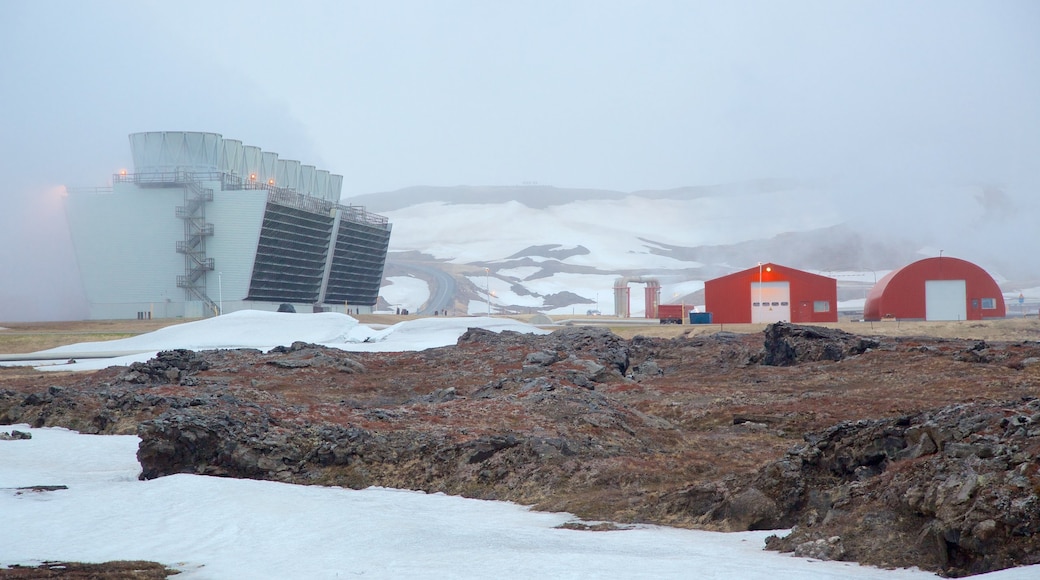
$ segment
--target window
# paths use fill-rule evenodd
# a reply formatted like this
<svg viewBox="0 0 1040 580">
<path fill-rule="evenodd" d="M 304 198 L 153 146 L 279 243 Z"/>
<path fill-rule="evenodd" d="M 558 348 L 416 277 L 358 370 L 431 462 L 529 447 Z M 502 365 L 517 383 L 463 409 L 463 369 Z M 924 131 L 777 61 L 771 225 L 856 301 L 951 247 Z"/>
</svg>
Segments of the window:
<svg viewBox="0 0 1040 580">
<path fill-rule="evenodd" d="M 813 302 L 813 312 L 830 312 L 830 302 L 826 300 L 818 300 Z"/>
<path fill-rule="evenodd" d="M 753 302 L 753 307 L 759 307 L 762 305 L 758 302 Z"/>
<path fill-rule="evenodd" d="M 996 309 L 996 298 L 982 298 L 982 309 Z"/>
</svg>

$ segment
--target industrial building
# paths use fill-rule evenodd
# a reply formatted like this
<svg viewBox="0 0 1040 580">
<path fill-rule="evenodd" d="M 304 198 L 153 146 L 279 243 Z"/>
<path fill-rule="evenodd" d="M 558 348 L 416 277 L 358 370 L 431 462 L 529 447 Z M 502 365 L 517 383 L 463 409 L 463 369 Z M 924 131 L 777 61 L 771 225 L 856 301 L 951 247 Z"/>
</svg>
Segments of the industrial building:
<svg viewBox="0 0 1040 580">
<path fill-rule="evenodd" d="M 780 322 L 807 323 L 836 322 L 838 318 L 837 305 L 837 280 L 827 277 L 771 263 L 763 263 L 754 267 L 704 282 L 705 310 L 711 314 L 712 323 L 769 323 Z"/>
<path fill-rule="evenodd" d="M 656 278 L 630 276 L 618 278 L 613 286 L 615 309 L 615 316 L 622 318 L 628 318 L 631 314 L 631 294 L 629 284 L 634 283 L 645 284 L 644 293 L 644 309 L 646 318 L 657 318 L 660 301 L 660 294 L 661 288 L 660 283 Z"/>
<path fill-rule="evenodd" d="M 288 303 L 297 311 L 369 312 L 376 303 L 392 228 L 385 217 L 366 212 L 363 207 L 339 204 L 343 177 L 295 160 L 279 159 L 278 154 L 209 132 L 166 132 L 133 133 L 129 136 L 134 169 L 114 175 L 111 187 L 66 190 L 66 213 L 91 319 L 202 317 L 244 309 L 276 310 Z"/>
<path fill-rule="evenodd" d="M 940 256 L 917 261 L 891 272 L 878 281 L 867 296 L 864 307 L 864 319 L 870 321 L 888 319 L 945 321 L 966 320 L 980 320 L 988 318 L 1001 318 L 1006 316 L 1006 307 L 1000 288 L 990 275 L 977 265 L 961 259 Z"/>
</svg>

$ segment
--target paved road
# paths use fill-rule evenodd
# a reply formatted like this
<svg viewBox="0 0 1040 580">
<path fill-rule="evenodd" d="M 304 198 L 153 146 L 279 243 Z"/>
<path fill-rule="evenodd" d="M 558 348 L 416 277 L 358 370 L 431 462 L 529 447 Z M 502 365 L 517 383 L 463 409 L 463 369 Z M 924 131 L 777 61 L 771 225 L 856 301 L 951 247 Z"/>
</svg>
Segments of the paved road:
<svg viewBox="0 0 1040 580">
<path fill-rule="evenodd" d="M 430 283 L 430 297 L 425 304 L 421 306 L 415 314 L 424 315 L 433 315 L 435 311 L 447 311 L 451 313 L 454 307 L 454 298 L 456 290 L 456 283 L 452 275 L 434 266 L 417 262 L 401 261 L 394 264 L 399 268 L 406 271 L 411 271 Z"/>
</svg>

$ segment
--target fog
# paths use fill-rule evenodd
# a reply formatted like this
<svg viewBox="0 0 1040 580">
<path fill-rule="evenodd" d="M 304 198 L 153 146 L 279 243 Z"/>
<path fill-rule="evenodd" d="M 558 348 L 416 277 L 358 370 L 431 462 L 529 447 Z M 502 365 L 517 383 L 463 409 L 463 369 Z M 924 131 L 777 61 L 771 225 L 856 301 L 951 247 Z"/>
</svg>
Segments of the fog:
<svg viewBox="0 0 1040 580">
<path fill-rule="evenodd" d="M 792 179 L 827 187 L 849 218 L 884 232 L 919 231 L 946 254 L 999 256 L 1006 264 L 1040 268 L 1032 253 L 1040 237 L 1035 223 L 1040 189 L 1040 4 L 1031 0 L 992 2 L 944 0 L 860 2 L 529 1 L 520 3 L 392 1 L 106 2 L 7 0 L 0 4 L 0 187 L 0 321 L 76 318 L 85 312 L 57 186 L 100 186 L 130 164 L 129 132 L 172 130 L 211 131 L 344 175 L 344 195 L 351 196 L 415 186 L 542 184 L 627 191 L 714 184 L 762 178 Z"/>
</svg>

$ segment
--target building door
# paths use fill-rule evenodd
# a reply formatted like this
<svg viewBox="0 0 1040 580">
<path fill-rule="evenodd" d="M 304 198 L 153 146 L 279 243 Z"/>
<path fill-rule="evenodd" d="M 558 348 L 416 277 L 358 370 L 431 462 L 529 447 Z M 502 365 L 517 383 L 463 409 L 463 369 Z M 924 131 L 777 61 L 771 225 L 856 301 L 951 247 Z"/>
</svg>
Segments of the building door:
<svg viewBox="0 0 1040 580">
<path fill-rule="evenodd" d="M 790 311 L 790 295 L 789 282 L 767 282 L 761 283 L 751 282 L 751 323 L 771 323 L 791 320 Z"/>
<path fill-rule="evenodd" d="M 925 282 L 926 304 L 925 319 L 930 321 L 953 320 L 967 320 L 966 284 L 965 280 L 928 280 Z"/>
</svg>

